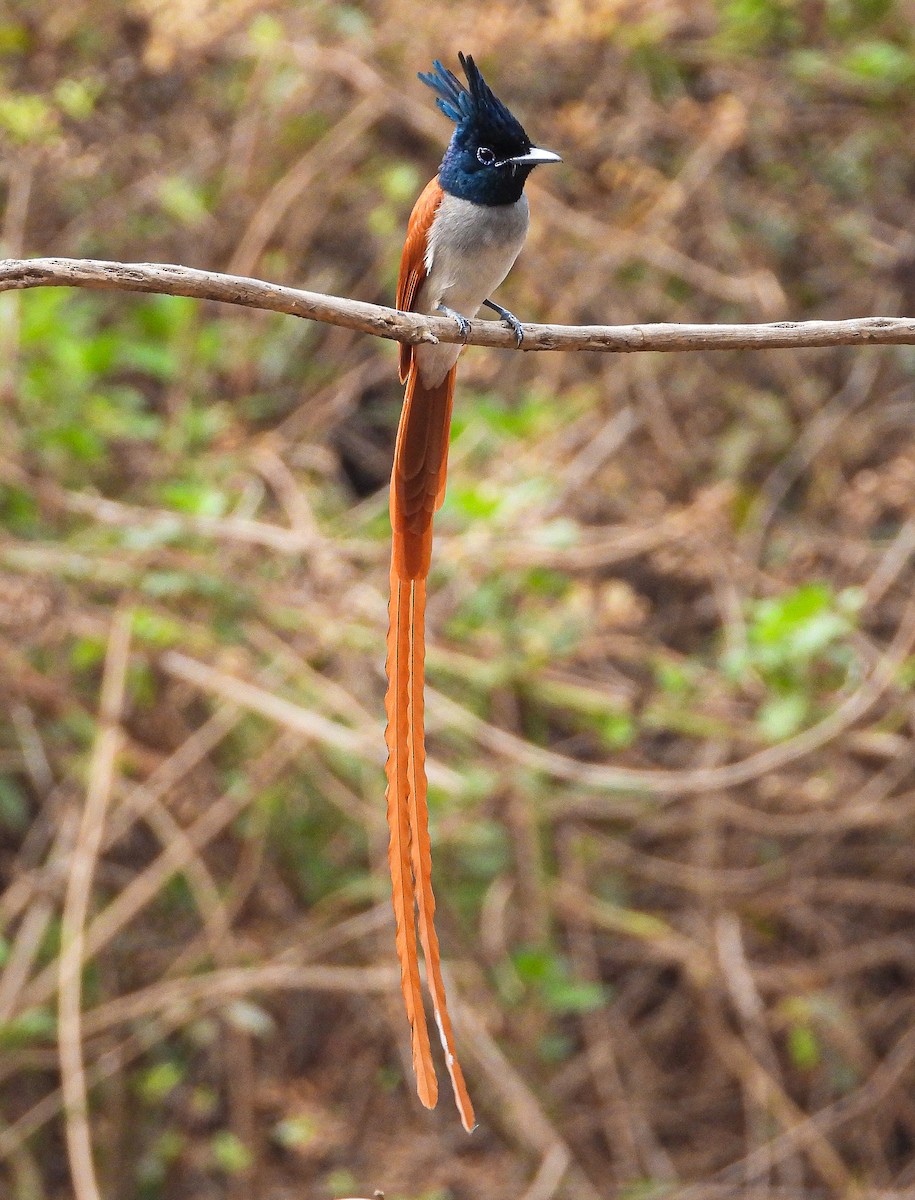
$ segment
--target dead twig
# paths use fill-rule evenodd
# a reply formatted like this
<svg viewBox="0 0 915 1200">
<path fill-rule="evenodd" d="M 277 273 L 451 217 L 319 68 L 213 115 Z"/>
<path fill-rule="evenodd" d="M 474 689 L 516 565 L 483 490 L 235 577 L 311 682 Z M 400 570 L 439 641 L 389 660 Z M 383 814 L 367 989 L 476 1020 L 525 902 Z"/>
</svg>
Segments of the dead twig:
<svg viewBox="0 0 915 1200">
<path fill-rule="evenodd" d="M 88 1094 L 82 1047 L 81 1006 L 82 971 L 86 955 L 85 926 L 95 868 L 103 837 L 105 816 L 113 785 L 116 759 L 121 739 L 119 722 L 124 699 L 132 618 L 127 611 L 116 615 L 110 634 L 101 691 L 99 730 L 91 762 L 85 803 L 75 848 L 69 864 L 69 877 L 61 923 L 61 950 L 58 966 L 59 1053 L 68 1156 L 76 1200 L 101 1200 L 95 1173 L 87 1110 Z"/>
<path fill-rule="evenodd" d="M 96 916 L 87 929 L 81 931 L 79 945 L 81 953 L 89 955 L 97 953 L 142 910 L 155 899 L 163 885 L 174 875 L 187 869 L 189 859 L 211 843 L 247 806 L 260 788 L 265 787 L 289 765 L 300 748 L 300 738 L 295 733 L 282 733 L 251 765 L 244 788 L 231 789 L 216 800 L 186 830 L 182 842 L 169 844 L 146 869 L 134 877 L 115 899 Z M 22 993 L 22 1003 L 27 1007 L 44 1003 L 53 994 L 55 963 L 34 976 Z M 63 966 L 56 968 L 59 981 L 63 976 Z"/>
<path fill-rule="evenodd" d="M 306 291 L 254 279 L 199 270 L 173 264 L 129 263 L 59 258 L 40 258 L 24 260 L 0 260 L 0 292 L 47 286 L 64 286 L 183 296 L 284 313 L 410 344 L 446 342 L 515 350 L 515 334 L 502 322 L 474 321 L 466 339 L 449 318 L 428 317 L 355 300 Z M 747 349 L 767 349 L 879 344 L 915 344 L 915 318 L 873 316 L 837 321 L 815 321 L 733 325 L 660 323 L 602 326 L 524 325 L 523 350 L 599 351 L 604 352 L 666 351 L 672 352 Z"/>
</svg>

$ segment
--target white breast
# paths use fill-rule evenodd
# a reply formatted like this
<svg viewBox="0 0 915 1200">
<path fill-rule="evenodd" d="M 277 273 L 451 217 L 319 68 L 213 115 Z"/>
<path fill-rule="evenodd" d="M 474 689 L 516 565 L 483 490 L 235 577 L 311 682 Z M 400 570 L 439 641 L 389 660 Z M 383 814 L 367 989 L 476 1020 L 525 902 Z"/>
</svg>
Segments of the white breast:
<svg viewBox="0 0 915 1200">
<path fill-rule="evenodd" d="M 426 256 L 427 275 L 413 307 L 415 311 L 432 315 L 441 303 L 468 318 L 474 317 L 482 304 L 501 284 L 522 248 L 528 228 L 529 210 L 526 195 L 512 205 L 482 206 L 446 194 L 436 212 L 430 231 Z M 421 377 L 428 387 L 437 384 L 456 362 L 461 349 L 460 345 L 441 344 L 437 346 L 417 346 L 415 353 Z"/>
</svg>

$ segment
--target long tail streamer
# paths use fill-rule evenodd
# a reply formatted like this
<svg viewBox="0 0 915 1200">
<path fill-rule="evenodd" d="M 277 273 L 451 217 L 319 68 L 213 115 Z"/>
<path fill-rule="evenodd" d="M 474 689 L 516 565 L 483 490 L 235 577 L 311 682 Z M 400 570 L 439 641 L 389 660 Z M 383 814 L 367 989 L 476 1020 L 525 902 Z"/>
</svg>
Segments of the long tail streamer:
<svg viewBox="0 0 915 1200">
<path fill-rule="evenodd" d="M 392 553 L 387 668 L 387 796 L 390 837 L 389 855 L 402 990 L 411 1031 L 412 1055 L 420 1100 L 429 1108 L 437 1102 L 437 1084 L 421 993 L 416 930 L 417 917 L 433 1008 L 459 1114 L 466 1130 L 474 1128 L 474 1111 L 457 1057 L 442 972 L 439 945 L 434 923 L 435 902 L 432 886 L 424 739 L 424 680 L 426 580 L 431 556 L 433 515 L 443 499 L 455 369 L 434 389 L 422 386 L 414 365 L 409 374 L 397 440 L 391 486 Z"/>
</svg>

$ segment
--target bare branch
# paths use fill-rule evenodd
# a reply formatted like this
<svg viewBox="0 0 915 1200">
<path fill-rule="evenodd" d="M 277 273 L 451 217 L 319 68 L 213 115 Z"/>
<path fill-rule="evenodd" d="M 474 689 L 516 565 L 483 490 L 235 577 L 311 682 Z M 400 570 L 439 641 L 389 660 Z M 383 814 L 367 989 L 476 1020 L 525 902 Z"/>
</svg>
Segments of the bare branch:
<svg viewBox="0 0 915 1200">
<path fill-rule="evenodd" d="M 102 684 L 99 730 L 92 757 L 86 797 L 75 850 L 71 860 L 61 923 L 61 950 L 59 960 L 58 1043 L 68 1156 L 75 1196 L 80 1200 L 101 1200 L 94 1165 L 88 1111 L 88 1091 L 83 1057 L 81 1004 L 82 988 L 81 974 L 87 960 L 85 926 L 91 895 L 92 881 L 104 834 L 104 822 L 112 789 L 121 734 L 119 723 L 125 690 L 132 619 L 126 611 L 116 614 L 109 639 Z"/>
<path fill-rule="evenodd" d="M 447 318 L 429 317 L 354 300 L 305 291 L 257 280 L 169 264 L 138 264 L 58 258 L 41 258 L 25 260 L 0 260 L 0 292 L 46 286 L 67 286 L 185 296 L 280 312 L 410 344 L 464 341 L 452 320 Z M 524 325 L 524 350 L 586 350 L 608 352 L 766 349 L 875 344 L 915 344 L 915 318 L 865 317 L 848 320 L 716 325 L 658 323 L 615 326 Z M 499 321 L 473 321 L 467 344 L 508 349 L 516 349 L 514 333 Z"/>
</svg>

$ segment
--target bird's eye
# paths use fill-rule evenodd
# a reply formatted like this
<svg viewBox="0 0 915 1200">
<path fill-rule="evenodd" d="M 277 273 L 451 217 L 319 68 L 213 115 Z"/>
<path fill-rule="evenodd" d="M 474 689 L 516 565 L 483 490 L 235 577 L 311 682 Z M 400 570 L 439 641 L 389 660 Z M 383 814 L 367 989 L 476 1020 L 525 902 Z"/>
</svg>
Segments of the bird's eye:
<svg viewBox="0 0 915 1200">
<path fill-rule="evenodd" d="M 480 163 L 485 166 L 492 165 L 495 161 L 495 154 L 490 148 L 484 147 L 480 147 L 477 151 L 477 158 Z"/>
</svg>

